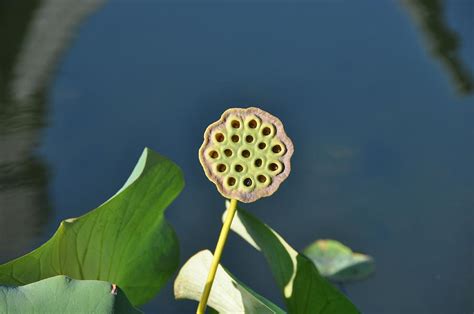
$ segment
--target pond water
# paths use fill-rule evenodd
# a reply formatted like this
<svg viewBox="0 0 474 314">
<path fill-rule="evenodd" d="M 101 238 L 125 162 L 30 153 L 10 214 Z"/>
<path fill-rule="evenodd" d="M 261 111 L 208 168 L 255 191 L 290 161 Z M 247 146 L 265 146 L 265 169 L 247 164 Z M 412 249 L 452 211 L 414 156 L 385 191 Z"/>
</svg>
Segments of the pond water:
<svg viewBox="0 0 474 314">
<path fill-rule="evenodd" d="M 204 129 L 230 106 L 258 106 L 280 117 L 295 145 L 291 176 L 273 196 L 245 207 L 278 231 L 293 247 L 301 249 L 317 238 L 335 238 L 356 250 L 374 256 L 377 264 L 376 274 L 366 281 L 345 285 L 346 294 L 365 313 L 472 313 L 474 284 L 473 236 L 474 182 L 474 103 L 472 74 L 474 70 L 474 2 L 469 0 L 431 1 L 318 1 L 104 1 L 40 0 L 24 2 L 6 0 L 0 6 L 0 262 L 24 254 L 50 237 L 62 219 L 78 216 L 102 203 L 122 186 L 145 145 L 171 158 L 183 168 L 187 187 L 165 213 L 181 239 L 181 264 L 197 251 L 215 246 L 224 202 L 212 183 L 205 178 L 197 157 Z M 262 256 L 232 234 L 223 256 L 223 264 L 256 291 L 280 305 L 284 304 Z M 193 313 L 197 302 L 173 300 L 171 281 L 154 300 L 142 308 L 149 313 Z"/>
</svg>

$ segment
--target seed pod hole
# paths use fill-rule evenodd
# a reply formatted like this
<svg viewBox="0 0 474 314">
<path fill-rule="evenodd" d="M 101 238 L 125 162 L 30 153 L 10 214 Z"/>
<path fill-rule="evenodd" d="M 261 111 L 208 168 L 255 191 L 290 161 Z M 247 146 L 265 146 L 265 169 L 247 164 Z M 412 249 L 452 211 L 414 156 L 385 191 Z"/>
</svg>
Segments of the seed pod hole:
<svg viewBox="0 0 474 314">
<path fill-rule="evenodd" d="M 268 180 L 267 179 L 264 175 L 259 175 L 258 174 L 257 179 L 260 183 L 264 183 Z"/>
<path fill-rule="evenodd" d="M 224 135 L 225 134 L 220 133 L 216 133 L 215 136 L 216 141 L 219 142 L 223 142 L 225 138 Z"/>
<path fill-rule="evenodd" d="M 274 145 L 272 148 L 272 152 L 278 154 L 276 153 L 280 153 L 282 151 L 282 147 L 281 146 L 277 144 L 278 145 Z"/>
<path fill-rule="evenodd" d="M 248 122 L 248 126 L 253 129 L 255 129 L 257 127 L 257 123 L 256 120 L 253 119 Z"/>
<path fill-rule="evenodd" d="M 253 183 L 251 179 L 249 178 L 245 178 L 243 182 L 245 186 L 250 187 L 252 184 Z"/>
<path fill-rule="evenodd" d="M 237 129 L 238 128 L 240 127 L 240 122 L 237 120 L 233 120 L 231 123 L 231 125 L 232 127 Z"/>
<path fill-rule="evenodd" d="M 233 135 L 231 138 L 234 143 L 238 142 L 240 138 L 239 137 L 238 135 Z"/>
<path fill-rule="evenodd" d="M 254 164 L 256 167 L 260 167 L 262 164 L 263 163 L 261 159 L 256 159 L 254 163 Z"/>
<path fill-rule="evenodd" d="M 246 158 L 250 157 L 250 151 L 246 150 L 243 150 L 241 154 L 244 158 Z"/>
<path fill-rule="evenodd" d="M 234 186 L 236 182 L 236 179 L 233 177 L 229 177 L 227 180 L 228 185 L 230 186 Z"/>
<path fill-rule="evenodd" d="M 248 134 L 245 138 L 246 142 L 248 143 L 252 143 L 254 139 L 253 136 L 249 135 Z"/>
<path fill-rule="evenodd" d="M 263 150 L 264 149 L 266 148 L 266 144 L 262 142 L 258 144 L 258 148 Z"/>
<path fill-rule="evenodd" d="M 234 171 L 241 172 L 243 171 L 243 169 L 242 165 L 236 164 L 238 165 L 235 165 L 234 169 L 236 170 Z"/>
<path fill-rule="evenodd" d="M 219 158 L 218 157 L 219 155 L 217 151 L 213 150 L 209 152 L 209 157 L 213 159 Z"/>
<path fill-rule="evenodd" d="M 268 167 L 269 170 L 271 171 L 275 171 L 279 169 L 279 168 L 278 164 L 274 163 L 270 163 Z"/>
<path fill-rule="evenodd" d="M 223 172 L 227 169 L 226 165 L 222 164 L 220 164 L 217 166 L 217 170 L 222 173 Z"/>
<path fill-rule="evenodd" d="M 231 149 L 225 149 L 224 152 L 224 154 L 228 157 L 232 156 L 233 153 Z"/>
<path fill-rule="evenodd" d="M 264 127 L 262 130 L 262 134 L 266 136 L 267 136 L 271 133 L 271 129 L 268 127 Z"/>
</svg>

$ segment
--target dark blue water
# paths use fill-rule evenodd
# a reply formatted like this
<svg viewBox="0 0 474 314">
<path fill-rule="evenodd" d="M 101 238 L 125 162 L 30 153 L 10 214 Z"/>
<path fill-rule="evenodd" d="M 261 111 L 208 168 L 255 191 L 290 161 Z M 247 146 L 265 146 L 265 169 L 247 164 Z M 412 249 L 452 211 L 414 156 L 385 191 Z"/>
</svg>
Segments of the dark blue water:
<svg viewBox="0 0 474 314">
<path fill-rule="evenodd" d="M 365 313 L 472 313 L 474 284 L 473 255 L 474 166 L 474 101 L 471 76 L 474 70 L 474 2 L 469 0 L 431 1 L 216 1 L 111 1 L 97 7 L 98 1 L 66 6 L 62 27 L 53 23 L 35 38 L 35 16 L 59 5 L 51 1 L 33 1 L 13 10 L 13 0 L 0 3 L 0 21 L 16 27 L 0 28 L 0 57 L 2 74 L 0 82 L 0 166 L 0 257 L 2 261 L 22 254 L 49 238 L 62 219 L 81 215 L 111 197 L 126 179 L 145 145 L 171 158 L 183 168 L 187 187 L 166 213 L 181 239 L 182 263 L 199 250 L 214 247 L 221 226 L 220 219 L 224 203 L 213 184 L 205 178 L 196 154 L 205 128 L 230 106 L 258 106 L 280 117 L 295 145 L 291 175 L 274 196 L 245 206 L 279 232 L 294 248 L 302 248 L 317 238 L 334 238 L 377 259 L 377 272 L 371 279 L 345 286 L 349 297 Z M 282 300 L 262 256 L 232 234 L 223 257 L 223 264 L 256 291 L 282 306 Z M 173 300 L 172 281 L 144 310 L 151 313 L 183 313 L 195 311 L 196 302 Z M 21 105 L 31 109 L 25 119 Z M 54 36 L 56 29 L 63 29 L 64 36 Z"/>
</svg>

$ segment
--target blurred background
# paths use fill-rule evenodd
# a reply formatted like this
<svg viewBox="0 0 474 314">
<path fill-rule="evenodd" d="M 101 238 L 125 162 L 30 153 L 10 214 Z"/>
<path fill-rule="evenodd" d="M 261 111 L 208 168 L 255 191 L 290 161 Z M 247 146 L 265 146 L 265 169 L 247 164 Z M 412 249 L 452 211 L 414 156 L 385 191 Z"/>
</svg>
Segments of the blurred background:
<svg viewBox="0 0 474 314">
<path fill-rule="evenodd" d="M 473 84 L 474 58 L 474 1 L 468 0 L 280 0 L 240 1 L 82 0 L 0 0 L 0 263 L 22 255 L 49 239 L 62 219 L 78 216 L 100 205 L 123 185 L 145 145 L 170 158 L 182 167 L 187 181 L 185 190 L 166 212 L 181 241 L 181 264 L 200 249 L 213 248 L 221 226 L 220 217 L 225 205 L 222 198 L 204 175 L 196 154 L 205 128 L 230 106 L 257 106 L 280 117 L 296 148 L 292 163 L 293 173 L 273 197 L 245 206 L 281 234 L 294 248 L 301 249 L 317 238 L 333 238 L 376 258 L 377 273 L 368 280 L 346 286 L 346 294 L 365 313 L 472 313 L 474 285 L 473 231 L 474 191 L 474 107 Z M 251 288 L 280 305 L 284 304 L 262 256 L 236 236 L 231 234 L 223 258 L 223 264 Z M 148 313 L 193 313 L 198 303 L 173 300 L 172 280 L 153 301 L 142 307 Z"/>
</svg>

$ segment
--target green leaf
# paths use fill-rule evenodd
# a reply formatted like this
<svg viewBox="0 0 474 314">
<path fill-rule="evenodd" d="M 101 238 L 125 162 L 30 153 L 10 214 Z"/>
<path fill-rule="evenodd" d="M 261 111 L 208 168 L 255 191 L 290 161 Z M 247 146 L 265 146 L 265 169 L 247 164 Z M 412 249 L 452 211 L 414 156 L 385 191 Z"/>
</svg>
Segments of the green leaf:
<svg viewBox="0 0 474 314">
<path fill-rule="evenodd" d="M 375 271 L 375 264 L 373 258 L 367 255 L 353 252 L 350 248 L 335 240 L 317 240 L 303 250 L 304 254 L 313 261 L 320 272 L 323 276 L 335 281 L 342 282 L 360 280 L 365 279 Z"/>
<path fill-rule="evenodd" d="M 321 276 L 311 260 L 295 251 L 280 235 L 245 210 L 238 208 L 237 213 L 232 224 L 232 230 L 238 234 L 253 246 L 262 252 L 268 263 L 278 286 L 281 290 L 289 312 L 297 314 L 307 313 L 316 314 L 343 314 L 360 313 L 353 304 L 341 293 Z"/>
<path fill-rule="evenodd" d="M 164 210 L 177 196 L 185 185 L 181 170 L 172 162 L 148 149 L 145 149 L 130 177 L 120 191 L 110 199 L 94 210 L 78 218 L 64 220 L 52 238 L 40 247 L 26 255 L 0 266 L 0 284 L 9 285 L 24 285 L 57 275 L 66 275 L 72 278 L 101 280 L 115 283 L 121 287 L 134 305 L 142 304 L 153 298 L 160 289 L 177 269 L 179 261 L 179 246 L 176 234 L 170 225 L 164 220 Z"/>
<path fill-rule="evenodd" d="M 51 278 L 46 279 L 27 285 L 19 287 L 10 287 L 0 286 L 0 313 L 125 313 L 143 313 L 132 306 L 122 290 L 107 282 L 91 280 L 75 280 L 65 276 L 56 276 Z"/>
<path fill-rule="evenodd" d="M 220 313 L 235 313 L 258 314 L 280 314 L 285 312 L 273 303 L 261 296 L 239 281 L 219 264 L 216 276 L 209 298 L 208 305 Z M 204 287 L 213 256 L 210 251 L 206 250 L 199 252 L 190 258 L 181 269 L 175 281 L 174 288 L 175 299 L 189 299 L 199 301 Z"/>
</svg>

